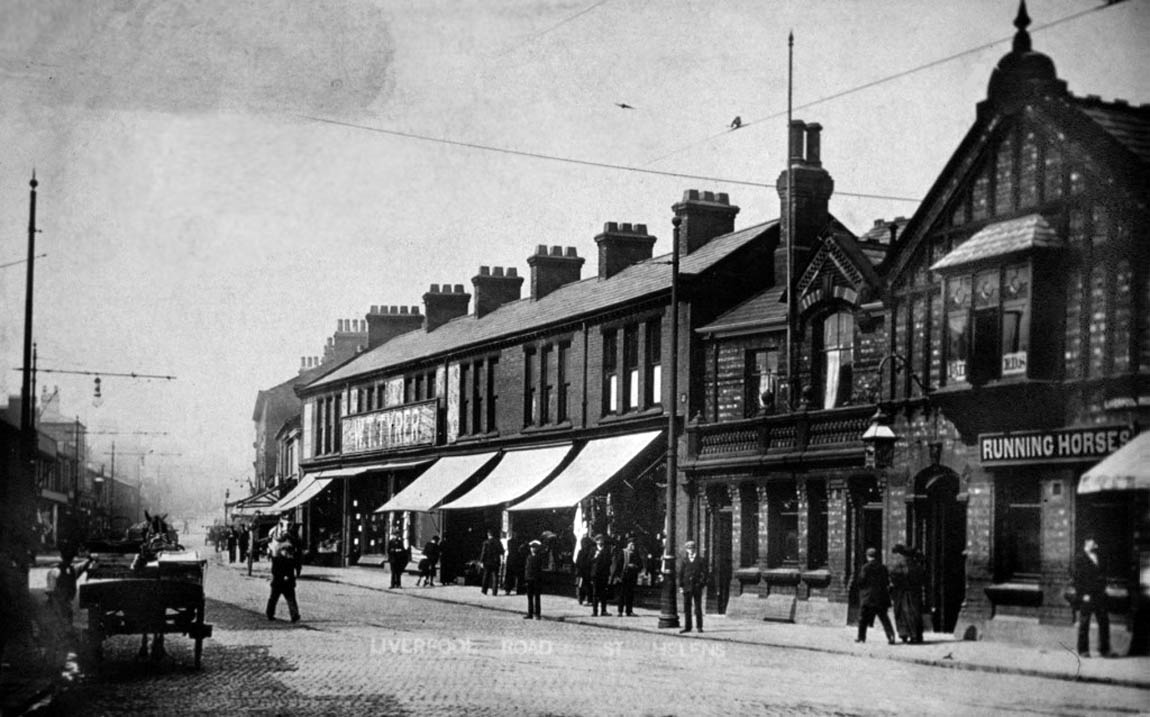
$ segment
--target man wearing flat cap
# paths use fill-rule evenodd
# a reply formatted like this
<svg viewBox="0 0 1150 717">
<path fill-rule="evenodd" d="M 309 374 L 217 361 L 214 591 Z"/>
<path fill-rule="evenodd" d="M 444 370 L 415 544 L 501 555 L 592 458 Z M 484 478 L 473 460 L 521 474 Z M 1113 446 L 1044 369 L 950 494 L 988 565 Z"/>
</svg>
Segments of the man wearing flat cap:
<svg viewBox="0 0 1150 717">
<path fill-rule="evenodd" d="M 882 624 L 889 644 L 895 644 L 895 633 L 888 614 L 888 610 L 891 604 L 889 592 L 889 574 L 885 566 L 878 561 L 878 553 L 874 546 L 866 549 L 866 562 L 851 580 L 858 592 L 860 610 L 856 642 L 865 643 L 867 630 L 872 624 L 876 615 Z"/>
<path fill-rule="evenodd" d="M 619 616 L 633 616 L 634 596 L 639 574 L 642 569 L 642 559 L 636 546 L 636 539 L 632 536 L 628 536 L 623 545 L 615 551 L 611 569 L 611 583 L 617 587 L 618 595 L 617 611 Z"/>
<path fill-rule="evenodd" d="M 687 541 L 684 546 L 686 554 L 681 560 L 678 571 L 678 580 L 683 598 L 683 609 L 685 617 L 685 627 L 679 632 L 686 633 L 692 632 L 692 604 L 698 632 L 703 633 L 703 591 L 709 581 L 708 570 L 705 560 L 697 553 L 695 541 Z"/>
<path fill-rule="evenodd" d="M 595 548 L 591 558 L 592 600 L 593 611 L 592 616 L 607 616 L 608 612 L 607 604 L 612 560 L 612 555 L 607 544 L 606 535 L 600 534 L 595 537 Z"/>
<path fill-rule="evenodd" d="M 529 544 L 529 551 L 524 560 L 523 569 L 523 586 L 528 600 L 528 612 L 523 619 L 541 619 L 541 582 L 544 561 L 544 557 L 541 549 L 542 543 L 538 540 L 532 540 Z"/>
</svg>

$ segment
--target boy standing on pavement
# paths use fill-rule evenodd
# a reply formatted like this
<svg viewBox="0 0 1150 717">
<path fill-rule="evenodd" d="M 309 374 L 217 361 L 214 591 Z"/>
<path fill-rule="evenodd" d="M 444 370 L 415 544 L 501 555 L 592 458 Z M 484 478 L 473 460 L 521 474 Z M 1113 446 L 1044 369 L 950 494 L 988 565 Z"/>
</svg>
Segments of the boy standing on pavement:
<svg viewBox="0 0 1150 717">
<path fill-rule="evenodd" d="M 266 609 L 267 619 L 274 621 L 277 603 L 281 594 L 285 599 L 288 606 L 291 622 L 298 622 L 300 618 L 295 591 L 296 580 L 302 569 L 302 555 L 296 542 L 289 513 L 283 513 L 281 520 L 269 535 L 269 552 L 271 559 L 271 590 Z"/>
<path fill-rule="evenodd" d="M 1075 556 L 1073 564 L 1073 581 L 1078 603 L 1078 628 L 1077 651 L 1080 656 L 1089 658 L 1089 627 L 1091 615 L 1095 617 L 1098 630 L 1099 653 L 1104 657 L 1112 656 L 1110 649 L 1109 620 L 1106 590 L 1106 579 L 1099 555 L 1097 543 L 1092 536 L 1084 539 L 1083 550 Z"/>
</svg>

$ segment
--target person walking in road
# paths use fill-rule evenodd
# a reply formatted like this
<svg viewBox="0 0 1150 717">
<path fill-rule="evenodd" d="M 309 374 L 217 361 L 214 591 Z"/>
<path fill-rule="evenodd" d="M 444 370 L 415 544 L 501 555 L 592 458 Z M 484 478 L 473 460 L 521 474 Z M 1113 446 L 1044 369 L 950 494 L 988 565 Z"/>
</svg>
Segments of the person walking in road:
<svg viewBox="0 0 1150 717">
<path fill-rule="evenodd" d="M 500 569 L 505 550 L 501 541 L 496 538 L 494 530 L 487 530 L 487 538 L 482 544 L 479 561 L 482 567 L 481 592 L 486 595 L 489 584 L 493 595 L 497 597 L 499 585 L 498 581 Z"/>
<path fill-rule="evenodd" d="M 226 542 L 229 560 L 229 564 L 235 563 L 238 540 L 237 531 L 234 526 L 228 528 Z"/>
<path fill-rule="evenodd" d="M 248 526 L 242 526 L 238 538 L 238 544 L 240 559 L 240 561 L 246 563 L 248 559 L 249 548 L 251 535 Z"/>
<path fill-rule="evenodd" d="M 532 540 L 529 544 L 529 551 L 524 560 L 523 571 L 523 587 L 527 597 L 528 611 L 524 619 L 541 619 L 541 583 L 544 561 L 544 556 L 541 551 L 542 543 L 538 540 Z"/>
<path fill-rule="evenodd" d="M 683 608 L 685 619 L 685 626 L 679 633 L 688 633 L 692 631 L 692 607 L 698 632 L 703 633 L 703 591 L 708 583 L 708 570 L 704 558 L 697 553 L 695 541 L 687 541 L 684 545 L 687 554 L 681 559 L 678 572 L 678 582 L 683 598 Z"/>
<path fill-rule="evenodd" d="M 612 564 L 611 575 L 611 581 L 616 587 L 618 591 L 618 616 L 633 616 L 634 596 L 638 577 L 643 568 L 643 560 L 637 549 L 635 538 L 630 536 L 626 540 L 625 546 L 616 551 Z"/>
<path fill-rule="evenodd" d="M 391 575 L 390 588 L 402 588 L 401 577 L 410 559 L 410 555 L 402 537 L 401 529 L 396 528 L 387 544 L 387 552 L 389 567 Z"/>
<path fill-rule="evenodd" d="M 1106 590 L 1106 579 L 1097 544 L 1093 536 L 1087 536 L 1084 541 L 1082 550 L 1074 557 L 1072 578 L 1077 601 L 1078 621 L 1077 652 L 1081 657 L 1089 657 L 1089 632 L 1090 616 L 1094 616 L 1097 626 L 1099 652 L 1102 657 L 1113 657 L 1110 648 L 1109 620 Z"/>
<path fill-rule="evenodd" d="M 894 612 L 894 621 L 899 637 L 904 643 L 921 644 L 923 640 L 922 596 L 924 581 L 924 569 L 918 552 L 901 544 L 897 544 L 891 549 L 895 556 L 889 569 L 891 598 Z"/>
<path fill-rule="evenodd" d="M 269 535 L 269 554 L 271 558 L 271 590 L 266 609 L 267 620 L 274 621 L 277 604 L 280 596 L 284 597 L 288 606 L 290 618 L 293 623 L 298 622 L 300 617 L 295 589 L 297 579 L 302 569 L 302 554 L 293 530 L 289 513 L 283 513 L 281 520 Z"/>
<path fill-rule="evenodd" d="M 860 610 L 856 642 L 865 643 L 867 630 L 873 623 L 874 618 L 878 617 L 883 627 L 889 644 L 895 644 L 895 634 L 888 613 L 891 604 L 889 591 L 890 577 L 887 568 L 878 561 L 878 554 L 874 546 L 866 549 L 866 562 L 853 577 L 853 583 L 858 592 Z"/>
</svg>

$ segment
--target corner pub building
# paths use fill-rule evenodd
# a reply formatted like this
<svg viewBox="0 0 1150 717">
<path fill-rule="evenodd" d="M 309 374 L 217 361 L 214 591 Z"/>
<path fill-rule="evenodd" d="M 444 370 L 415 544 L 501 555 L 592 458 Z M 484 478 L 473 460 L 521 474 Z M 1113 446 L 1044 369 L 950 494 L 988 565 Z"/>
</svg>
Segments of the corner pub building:
<svg viewBox="0 0 1150 717">
<path fill-rule="evenodd" d="M 783 251 L 776 255 L 774 285 L 698 330 L 704 341 L 705 403 L 687 427 L 687 455 L 680 461 L 692 499 L 689 518 L 720 578 L 709 607 L 738 617 L 829 624 L 853 622 L 856 597 L 847 588 L 868 547 L 878 547 L 888 561 L 896 542 L 921 548 L 927 560 L 926 628 L 971 638 L 1054 646 L 1067 640 L 1075 618 L 1069 566 L 1087 534 L 1097 537 L 1107 570 L 1114 647 L 1126 651 L 1137 611 L 1145 615 L 1150 567 L 1150 502 L 1145 487 L 1083 484 L 1080 476 L 1150 425 L 1150 242 L 1147 235 L 1150 144 L 1150 107 L 1073 95 L 1058 77 L 1052 59 L 1032 49 L 1025 4 L 1019 9 L 1012 49 L 994 68 L 975 121 L 912 218 L 883 222 L 855 239 L 826 210 L 834 183 L 821 165 L 818 126 L 793 122 L 791 139 L 795 224 L 794 402 L 788 401 L 787 311 Z"/>
</svg>

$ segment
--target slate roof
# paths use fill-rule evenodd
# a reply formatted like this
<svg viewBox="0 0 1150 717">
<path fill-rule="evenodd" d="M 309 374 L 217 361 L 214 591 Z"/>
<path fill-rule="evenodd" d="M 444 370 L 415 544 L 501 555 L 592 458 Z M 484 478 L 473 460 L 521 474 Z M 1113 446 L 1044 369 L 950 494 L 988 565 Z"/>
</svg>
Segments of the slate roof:
<svg viewBox="0 0 1150 717">
<path fill-rule="evenodd" d="M 740 329 L 761 328 L 765 326 L 776 326 L 785 327 L 787 315 L 787 305 L 783 299 L 785 287 L 780 286 L 769 289 L 754 296 L 720 316 L 717 320 L 696 330 L 700 333 L 734 332 Z"/>
<path fill-rule="evenodd" d="M 1061 248 L 1063 244 L 1058 234 L 1040 214 L 1031 214 L 1027 216 L 995 223 L 985 227 L 931 266 L 932 271 L 963 266 L 984 260 L 996 258 L 1036 248 Z"/>
<path fill-rule="evenodd" d="M 1071 100 L 1080 110 L 1144 163 L 1150 163 L 1150 106 L 1133 107 L 1120 100 L 1113 102 L 1104 102 L 1096 96 L 1078 97 L 1072 95 Z"/>
<path fill-rule="evenodd" d="M 322 387 L 441 353 L 479 345 L 577 317 L 612 308 L 669 289 L 671 281 L 670 253 L 632 265 L 606 280 L 601 280 L 596 276 L 566 285 L 538 300 L 526 298 L 511 302 L 480 318 L 470 314 L 452 320 L 430 332 L 420 330 L 402 334 L 368 352 L 362 354 L 338 369 L 309 385 L 309 389 Z M 733 253 L 754 241 L 777 224 L 777 219 L 714 238 L 680 260 L 680 275 L 693 275 L 705 272 Z"/>
</svg>

